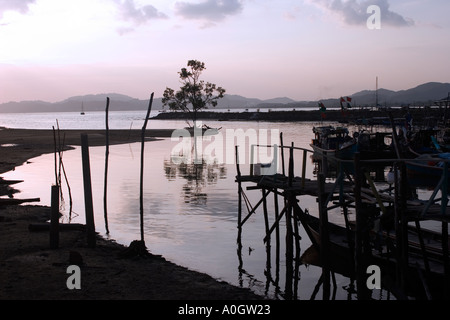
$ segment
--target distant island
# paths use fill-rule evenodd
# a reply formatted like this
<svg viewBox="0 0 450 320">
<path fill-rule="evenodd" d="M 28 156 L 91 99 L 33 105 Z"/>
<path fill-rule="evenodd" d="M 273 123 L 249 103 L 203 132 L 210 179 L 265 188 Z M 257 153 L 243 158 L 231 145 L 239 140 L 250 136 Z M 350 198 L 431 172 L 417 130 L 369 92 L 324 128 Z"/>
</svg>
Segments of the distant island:
<svg viewBox="0 0 450 320">
<path fill-rule="evenodd" d="M 110 107 L 110 111 L 146 110 L 148 106 L 148 100 L 142 100 L 133 98 L 125 95 L 114 93 L 108 94 L 95 94 L 71 97 L 60 102 L 53 103 L 41 101 L 32 101 L 10 102 L 0 104 L 0 113 L 25 112 L 80 112 L 83 106 L 85 112 L 94 111 L 105 111 L 106 97 L 109 97 L 111 102 Z M 394 91 L 385 89 L 371 90 L 366 90 L 344 96 L 352 98 L 352 106 L 357 107 L 374 107 L 377 100 L 379 106 L 387 107 L 412 105 L 429 106 L 434 104 L 436 100 L 448 99 L 450 92 L 450 83 L 429 82 L 411 89 L 398 91 Z M 286 97 L 282 97 L 264 100 L 253 98 L 248 98 L 237 95 L 227 94 L 220 100 L 216 109 L 232 110 L 237 109 L 268 109 L 275 110 L 279 108 L 297 109 L 317 107 L 319 101 L 295 101 Z M 340 104 L 340 96 L 332 99 L 327 99 L 319 100 L 328 108 L 338 108 Z M 161 98 L 155 98 L 152 106 L 153 110 L 162 110 L 162 105 Z"/>
</svg>

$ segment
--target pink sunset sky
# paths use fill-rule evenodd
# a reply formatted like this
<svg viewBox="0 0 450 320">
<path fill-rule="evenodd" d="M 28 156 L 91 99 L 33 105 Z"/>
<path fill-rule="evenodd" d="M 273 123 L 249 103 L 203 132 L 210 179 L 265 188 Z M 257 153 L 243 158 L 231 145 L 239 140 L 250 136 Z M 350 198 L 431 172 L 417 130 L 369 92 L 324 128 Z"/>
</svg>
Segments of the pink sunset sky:
<svg viewBox="0 0 450 320">
<path fill-rule="evenodd" d="M 380 87 L 393 90 L 409 89 L 425 82 L 450 82 L 450 1 L 446 0 L 242 0 L 160 0 L 0 0 L 0 103 L 27 100 L 61 101 L 71 96 L 114 92 L 146 100 L 152 91 L 159 98 L 166 87 L 176 88 L 180 86 L 177 72 L 191 59 L 203 61 L 207 67 L 202 78 L 225 88 L 228 93 L 263 99 L 287 97 L 297 100 L 314 100 L 349 95 L 358 91 L 375 88 L 375 80 L 378 75 Z M 368 29 L 367 20 L 372 15 L 366 11 L 371 4 L 380 7 L 380 29 Z"/>
</svg>

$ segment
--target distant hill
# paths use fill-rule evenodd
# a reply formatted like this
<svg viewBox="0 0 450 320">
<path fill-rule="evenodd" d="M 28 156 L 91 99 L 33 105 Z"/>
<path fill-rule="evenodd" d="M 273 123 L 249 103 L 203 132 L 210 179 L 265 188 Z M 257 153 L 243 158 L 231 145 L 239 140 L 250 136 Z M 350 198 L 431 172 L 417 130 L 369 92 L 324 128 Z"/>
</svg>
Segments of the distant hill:
<svg viewBox="0 0 450 320">
<path fill-rule="evenodd" d="M 384 106 L 419 105 L 431 105 L 437 100 L 447 98 L 450 92 L 450 83 L 429 82 L 407 90 L 395 91 L 384 89 L 378 89 L 378 101 L 379 105 Z M 351 95 L 354 104 L 365 106 L 370 105 L 374 106 L 376 99 L 376 90 L 365 90 Z"/>
<path fill-rule="evenodd" d="M 133 98 L 126 95 L 115 93 L 108 94 L 94 94 L 79 96 L 74 96 L 62 101 L 53 103 L 41 101 L 33 101 L 11 102 L 0 104 L 0 112 L 52 112 L 81 111 L 82 104 L 85 111 L 101 111 L 105 110 L 106 102 L 106 97 L 110 98 L 110 111 L 129 110 L 146 110 L 150 101 Z M 429 82 L 407 90 L 395 91 L 386 89 L 372 90 L 365 90 L 349 95 L 352 99 L 353 106 L 375 106 L 376 94 L 378 95 L 378 104 L 384 106 L 419 105 L 431 105 L 435 101 L 447 98 L 450 92 L 450 83 Z M 319 101 L 295 101 L 286 97 L 282 97 L 264 100 L 253 98 L 249 98 L 238 95 L 226 94 L 223 98 L 218 101 L 217 109 L 256 108 L 290 108 L 317 107 Z M 321 100 L 327 108 L 335 107 L 339 107 L 339 97 L 332 99 L 327 99 Z M 154 110 L 158 110 L 162 109 L 162 105 L 161 98 L 155 98 L 152 106 Z"/>
</svg>

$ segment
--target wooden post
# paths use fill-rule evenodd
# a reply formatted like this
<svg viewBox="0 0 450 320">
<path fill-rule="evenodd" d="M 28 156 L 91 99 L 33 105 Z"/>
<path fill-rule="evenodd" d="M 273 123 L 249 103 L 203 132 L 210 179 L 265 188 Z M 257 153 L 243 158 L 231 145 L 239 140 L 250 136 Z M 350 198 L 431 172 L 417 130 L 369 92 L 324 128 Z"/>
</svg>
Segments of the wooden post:
<svg viewBox="0 0 450 320">
<path fill-rule="evenodd" d="M 261 189 L 262 193 L 263 205 L 263 210 L 265 226 L 265 231 L 266 235 L 265 239 L 267 239 L 266 246 L 267 246 L 267 250 L 270 250 L 270 230 L 268 214 L 266 194 L 266 189 L 262 188 L 264 189 Z"/>
<path fill-rule="evenodd" d="M 328 217 L 326 205 L 326 197 L 324 189 L 325 179 L 325 175 L 322 173 L 318 173 L 318 187 L 319 219 L 320 246 L 320 257 L 322 268 L 323 290 L 323 300 L 330 300 L 330 258 L 329 260 L 330 252 L 329 238 L 328 221 Z"/>
<path fill-rule="evenodd" d="M 106 234 L 109 234 L 108 220 L 107 215 L 107 181 L 108 173 L 109 151 L 109 121 L 108 117 L 110 100 L 107 96 L 107 101 L 105 113 L 106 113 L 105 117 L 106 131 L 106 143 L 105 160 L 105 164 L 104 185 L 104 196 L 103 200 L 104 210 L 104 215 Z"/>
<path fill-rule="evenodd" d="M 238 246 L 238 250 L 241 249 L 242 243 L 241 245 L 242 224 L 242 191 L 241 174 L 239 162 L 239 153 L 238 146 L 235 146 L 235 150 L 236 168 L 237 172 L 238 192 L 238 235 L 237 240 Z"/>
<path fill-rule="evenodd" d="M 307 153 L 307 150 L 303 150 L 303 155 L 302 172 L 302 188 L 306 187 L 305 186 L 306 172 Z"/>
<path fill-rule="evenodd" d="M 290 150 L 289 162 L 289 166 L 288 171 L 289 169 L 288 186 L 291 187 L 292 187 L 294 178 L 294 148 L 294 143 L 292 142 Z"/>
<path fill-rule="evenodd" d="M 327 151 L 324 151 L 322 157 L 322 172 L 325 176 L 325 178 L 328 174 L 328 158 Z"/>
<path fill-rule="evenodd" d="M 276 252 L 275 256 L 276 266 L 276 276 L 278 280 L 279 269 L 280 255 L 280 238 L 279 221 L 278 221 L 280 213 L 279 212 L 278 196 L 277 189 L 275 189 L 274 194 L 274 198 L 275 216 L 276 230 L 275 228 L 276 238 Z"/>
<path fill-rule="evenodd" d="M 292 290 L 293 272 L 293 240 L 292 217 L 292 213 L 293 209 L 292 200 L 292 191 L 288 191 L 288 199 L 287 208 L 285 216 L 286 222 L 286 268 L 285 299 L 290 300 L 293 294 Z"/>
<path fill-rule="evenodd" d="M 401 218 L 400 192 L 400 182 L 399 184 L 400 178 L 398 172 L 398 163 L 394 163 L 394 222 L 395 240 L 396 252 L 395 256 L 396 260 L 396 285 L 403 288 L 403 278 L 401 264 L 401 253 L 402 249 L 400 240 L 402 236 L 402 230 L 400 226 Z"/>
<path fill-rule="evenodd" d="M 448 222 L 444 220 L 442 223 L 441 229 L 442 233 L 442 249 L 444 265 L 444 298 L 448 299 L 450 295 L 450 285 L 449 281 L 450 277 L 449 256 L 449 243 L 448 239 L 449 235 L 448 226 Z"/>
<path fill-rule="evenodd" d="M 394 120 L 391 112 L 388 112 L 388 114 L 390 121 L 392 129 L 392 138 L 397 157 L 399 159 L 401 159 L 401 152 L 399 144 L 398 137 Z"/>
<path fill-rule="evenodd" d="M 443 219 L 441 228 L 442 232 L 442 247 L 444 266 L 444 298 L 448 299 L 450 296 L 450 274 L 449 251 L 449 244 L 448 237 L 449 233 L 448 228 L 448 221 Z M 448 201 L 448 183 L 449 177 L 448 173 L 449 167 L 449 162 L 444 162 L 443 171 L 443 180 L 441 190 L 441 214 L 445 217 Z"/>
<path fill-rule="evenodd" d="M 354 189 L 356 220 L 355 243 L 355 269 L 357 288 L 357 292 L 358 300 L 366 300 L 369 298 L 368 293 L 368 289 L 366 285 L 366 268 L 367 268 L 363 250 L 364 246 L 364 232 L 367 232 L 366 228 L 366 217 L 362 205 L 361 189 L 362 185 L 362 171 L 360 165 L 360 155 L 357 151 L 354 158 L 354 168 L 355 172 L 354 183 Z"/>
<path fill-rule="evenodd" d="M 266 193 L 266 189 L 262 189 L 263 203 L 263 209 L 265 225 L 265 231 L 267 240 L 266 243 L 266 253 L 267 257 L 266 262 L 266 270 L 269 275 L 271 272 L 271 243 L 270 230 L 268 213 L 267 204 Z"/>
<path fill-rule="evenodd" d="M 407 207 L 408 190 L 409 188 L 407 180 L 406 164 L 403 162 L 399 165 L 401 165 L 401 178 L 400 182 L 401 186 L 401 215 L 402 237 L 402 270 L 407 270 L 409 265 L 409 254 L 408 249 L 409 245 L 408 236 L 408 218 L 406 213 Z M 407 278 L 405 272 L 403 272 L 404 280 L 403 279 L 404 287 L 403 287 L 405 293 L 406 291 L 406 286 Z"/>
<path fill-rule="evenodd" d="M 145 133 L 148 121 L 151 111 L 154 94 L 155 93 L 152 93 L 150 99 L 148 108 L 145 120 L 144 119 L 144 124 L 142 128 L 141 135 L 141 160 L 140 183 L 140 226 L 141 240 L 144 244 L 144 226 L 143 193 L 143 182 L 144 160 L 144 155 L 145 137 Z"/>
<path fill-rule="evenodd" d="M 88 246 L 91 248 L 95 247 L 96 243 L 95 228 L 92 194 L 91 178 L 89 156 L 89 147 L 88 138 L 87 134 L 81 134 L 82 155 L 83 175 L 85 206 L 86 223 L 87 239 Z"/>
<path fill-rule="evenodd" d="M 51 213 L 50 236 L 50 248 L 53 249 L 57 249 L 59 246 L 59 189 L 58 185 L 53 185 L 51 189 Z"/>
<path fill-rule="evenodd" d="M 250 176 L 253 176 L 254 174 L 254 151 L 255 145 L 251 145 L 250 162 Z"/>
<path fill-rule="evenodd" d="M 281 153 L 282 169 L 282 173 L 284 177 L 285 175 L 285 167 L 284 152 L 283 135 L 282 131 L 281 133 L 280 131 L 280 137 Z"/>
</svg>

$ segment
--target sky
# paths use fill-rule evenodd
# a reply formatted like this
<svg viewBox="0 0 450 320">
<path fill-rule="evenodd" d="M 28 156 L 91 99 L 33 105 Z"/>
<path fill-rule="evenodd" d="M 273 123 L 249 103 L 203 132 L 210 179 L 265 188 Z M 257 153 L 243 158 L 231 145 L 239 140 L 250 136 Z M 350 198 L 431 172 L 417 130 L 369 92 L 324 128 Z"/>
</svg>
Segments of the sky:
<svg viewBox="0 0 450 320">
<path fill-rule="evenodd" d="M 187 60 L 198 60 L 206 63 L 202 79 L 226 88 L 226 93 L 261 99 L 287 97 L 299 101 L 332 98 L 348 95 L 363 90 L 373 90 L 378 76 L 379 87 L 394 90 L 408 89 L 426 82 L 450 82 L 450 0 L 176 0 L 0 0 L 0 103 L 12 101 L 37 100 L 57 102 L 76 95 L 108 93 L 118 93 L 141 99 L 148 99 L 152 92 L 159 98 L 167 86 L 176 90 L 180 85 L 178 72 L 187 65 Z M 375 6 L 378 10 L 367 10 Z"/>
</svg>

